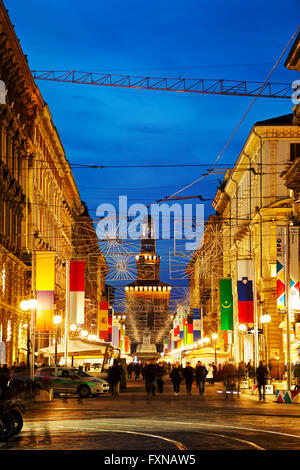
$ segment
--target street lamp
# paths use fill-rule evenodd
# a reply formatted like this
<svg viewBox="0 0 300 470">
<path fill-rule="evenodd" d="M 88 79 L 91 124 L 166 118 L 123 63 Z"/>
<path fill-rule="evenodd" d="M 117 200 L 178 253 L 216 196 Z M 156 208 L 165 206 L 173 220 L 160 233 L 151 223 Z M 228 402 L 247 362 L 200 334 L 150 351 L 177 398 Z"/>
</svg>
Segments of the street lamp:
<svg viewBox="0 0 300 470">
<path fill-rule="evenodd" d="M 58 324 L 59 326 L 62 320 L 62 317 L 60 315 L 56 315 L 53 317 L 53 321 L 55 328 L 55 357 L 54 361 L 55 363 L 55 367 L 57 364 L 57 351 L 58 333 Z"/>
<path fill-rule="evenodd" d="M 241 333 L 239 336 L 239 347 L 241 350 L 243 361 L 244 363 L 245 361 L 245 350 L 244 337 L 243 335 L 247 329 L 247 326 L 244 324 L 239 324 L 238 329 L 239 329 Z"/>
<path fill-rule="evenodd" d="M 31 312 L 31 336 L 29 333 L 29 327 L 28 325 L 27 347 L 27 352 L 28 356 L 27 359 L 27 363 L 30 369 L 30 374 L 32 382 L 33 384 L 34 378 L 34 369 L 35 341 L 35 310 L 37 307 L 37 300 L 35 299 L 28 299 L 30 300 L 25 300 L 21 301 L 20 306 L 20 307 L 23 311 L 27 311 L 30 310 Z M 30 364 L 30 361 L 29 356 L 30 352 L 30 343 L 31 341 L 32 359 Z"/>
<path fill-rule="evenodd" d="M 217 366 L 217 354 L 216 345 L 218 336 L 217 333 L 213 333 L 212 336 L 213 341 L 214 339 L 215 353 L 215 363 Z"/>
<path fill-rule="evenodd" d="M 265 334 L 264 335 L 265 349 L 265 353 L 267 365 L 268 365 L 268 355 L 267 338 L 267 325 L 271 320 L 271 316 L 267 314 L 260 316 L 260 321 L 263 327 L 264 323 L 266 326 Z M 263 332 L 264 334 L 264 329 Z"/>
</svg>

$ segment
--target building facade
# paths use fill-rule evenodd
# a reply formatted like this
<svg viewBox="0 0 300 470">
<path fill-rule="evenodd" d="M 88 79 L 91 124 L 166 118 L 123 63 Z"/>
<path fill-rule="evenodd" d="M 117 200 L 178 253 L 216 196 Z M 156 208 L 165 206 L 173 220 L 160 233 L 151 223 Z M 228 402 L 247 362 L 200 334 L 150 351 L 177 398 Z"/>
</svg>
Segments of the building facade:
<svg viewBox="0 0 300 470">
<path fill-rule="evenodd" d="M 89 217 L 81 202 L 79 192 L 57 130 L 52 120 L 50 111 L 34 81 L 21 47 L 2 1 L 0 0 L 0 77 L 1 93 L 0 116 L 0 254 L 1 281 L 0 292 L 0 333 L 1 351 L 5 351 L 0 360 L 11 366 L 14 362 L 28 361 L 30 314 L 20 309 L 20 302 L 35 296 L 34 268 L 35 253 L 39 251 L 50 251 L 55 253 L 54 313 L 64 320 L 65 308 L 66 274 L 65 261 L 73 257 L 86 259 L 88 256 L 86 247 L 92 238 L 94 243 L 96 237 L 92 222 L 85 220 L 89 231 L 83 234 L 83 240 L 78 244 L 76 224 L 84 217 Z M 93 272 L 94 279 L 91 281 L 88 273 L 88 296 L 96 306 L 104 291 L 105 264 L 100 250 L 95 250 L 100 268 Z M 36 350 L 51 343 L 53 331 L 43 331 L 37 335 Z M 91 267 L 90 258 L 87 263 L 87 272 Z"/>
<path fill-rule="evenodd" d="M 293 158 L 294 147 L 300 144 L 300 127 L 294 124 L 294 116 L 292 114 L 256 123 L 253 127 L 233 169 L 226 173 L 223 187 L 218 190 L 212 205 L 227 226 L 223 242 L 223 277 L 232 279 L 234 306 L 234 353 L 236 360 L 252 361 L 257 362 L 258 358 L 267 360 L 271 367 L 272 377 L 283 375 L 287 358 L 286 310 L 278 308 L 277 271 L 278 252 L 277 254 L 278 227 L 289 227 L 294 220 L 293 203 L 290 190 L 285 184 L 283 177 Z M 237 274 L 237 260 L 253 260 L 254 308 L 258 328 L 257 341 L 252 333 L 254 324 L 246 324 L 242 330 L 238 319 Z M 295 337 L 295 327 L 299 317 L 299 311 L 295 310 L 291 315 L 292 362 L 297 359 L 297 351 Z M 271 321 L 264 324 L 266 318 Z"/>
</svg>

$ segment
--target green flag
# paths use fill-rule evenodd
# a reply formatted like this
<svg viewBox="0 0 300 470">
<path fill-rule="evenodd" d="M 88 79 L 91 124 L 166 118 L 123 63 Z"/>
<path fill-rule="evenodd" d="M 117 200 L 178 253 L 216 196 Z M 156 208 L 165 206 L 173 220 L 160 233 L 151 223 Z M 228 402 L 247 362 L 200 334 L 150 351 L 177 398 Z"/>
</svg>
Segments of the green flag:
<svg viewBox="0 0 300 470">
<path fill-rule="evenodd" d="M 228 330 L 233 330 L 233 307 L 232 284 L 232 279 L 220 279 L 220 299 L 221 321 L 221 331 Z"/>
</svg>

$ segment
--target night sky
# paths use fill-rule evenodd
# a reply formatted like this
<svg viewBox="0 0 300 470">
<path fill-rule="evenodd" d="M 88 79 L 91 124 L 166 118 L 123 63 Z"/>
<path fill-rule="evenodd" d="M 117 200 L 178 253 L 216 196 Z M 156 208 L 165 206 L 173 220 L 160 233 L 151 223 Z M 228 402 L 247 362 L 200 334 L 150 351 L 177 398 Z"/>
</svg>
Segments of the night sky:
<svg viewBox="0 0 300 470">
<path fill-rule="evenodd" d="M 280 0 L 226 1 L 204 2 L 200 0 L 143 2 L 135 0 L 96 1 L 84 2 L 77 0 L 4 0 L 24 53 L 28 55 L 30 70 L 70 70 L 91 71 L 160 77 L 211 78 L 264 81 L 298 26 L 299 2 L 294 0 L 284 3 Z M 117 204 L 119 195 L 127 195 L 129 203 L 149 204 L 174 193 L 201 176 L 214 162 L 250 104 L 252 98 L 119 89 L 38 81 L 38 86 L 50 109 L 70 163 L 109 165 L 204 164 L 203 167 L 170 168 L 74 169 L 74 175 L 83 201 L 87 203 L 91 217 L 95 218 L 97 206 L 103 202 Z M 235 163 L 254 122 L 292 112 L 293 103 L 289 100 L 271 99 L 258 99 L 219 161 L 223 169 Z M 205 204 L 205 217 L 214 212 L 210 204 L 222 175 L 208 177 L 183 192 L 180 196 L 200 195 L 209 200 Z M 284 68 L 286 54 L 269 81 L 289 83 L 299 78 L 297 73 Z M 164 281 L 169 282 L 168 253 L 173 249 L 172 242 L 158 242 L 158 251 L 163 257 L 161 276 Z"/>
</svg>

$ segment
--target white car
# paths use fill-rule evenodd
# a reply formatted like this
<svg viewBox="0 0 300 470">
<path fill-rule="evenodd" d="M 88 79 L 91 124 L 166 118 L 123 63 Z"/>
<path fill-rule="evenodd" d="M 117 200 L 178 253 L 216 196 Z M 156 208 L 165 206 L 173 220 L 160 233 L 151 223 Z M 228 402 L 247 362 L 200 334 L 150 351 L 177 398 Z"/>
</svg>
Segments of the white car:
<svg viewBox="0 0 300 470">
<path fill-rule="evenodd" d="M 79 369 L 68 367 L 51 367 L 41 367 L 36 370 L 34 381 L 38 388 L 52 388 L 54 394 L 67 393 L 79 394 L 81 397 L 85 398 L 91 395 L 96 396 L 100 394 L 109 392 L 110 385 L 105 379 L 93 377 Z"/>
</svg>

